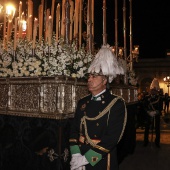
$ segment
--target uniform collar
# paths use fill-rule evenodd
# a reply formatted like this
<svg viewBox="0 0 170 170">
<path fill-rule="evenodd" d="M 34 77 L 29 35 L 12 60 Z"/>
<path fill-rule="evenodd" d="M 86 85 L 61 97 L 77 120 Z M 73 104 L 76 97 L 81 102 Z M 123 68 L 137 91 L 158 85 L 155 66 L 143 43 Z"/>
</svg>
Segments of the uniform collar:
<svg viewBox="0 0 170 170">
<path fill-rule="evenodd" d="M 105 88 L 104 90 L 99 93 L 98 94 L 93 96 L 93 97 L 97 97 L 104 93 L 106 90 Z"/>
<path fill-rule="evenodd" d="M 101 101 L 101 96 L 106 90 L 105 88 L 104 90 L 97 94 L 98 95 L 92 96 L 91 100 L 97 101 Z"/>
</svg>

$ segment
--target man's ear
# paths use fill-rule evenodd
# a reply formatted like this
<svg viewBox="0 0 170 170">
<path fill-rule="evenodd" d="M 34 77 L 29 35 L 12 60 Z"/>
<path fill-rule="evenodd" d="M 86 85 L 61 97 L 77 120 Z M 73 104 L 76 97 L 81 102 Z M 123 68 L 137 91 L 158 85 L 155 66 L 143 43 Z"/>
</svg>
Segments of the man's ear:
<svg viewBox="0 0 170 170">
<path fill-rule="evenodd" d="M 106 86 L 108 79 L 107 81 L 107 77 L 105 77 L 103 78 L 103 82 Z"/>
</svg>

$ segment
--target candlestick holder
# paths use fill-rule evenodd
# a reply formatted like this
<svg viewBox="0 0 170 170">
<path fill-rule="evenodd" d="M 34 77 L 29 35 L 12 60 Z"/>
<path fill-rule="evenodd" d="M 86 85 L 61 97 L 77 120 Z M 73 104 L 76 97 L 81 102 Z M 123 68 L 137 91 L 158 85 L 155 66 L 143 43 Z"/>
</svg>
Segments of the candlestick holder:
<svg viewBox="0 0 170 170">
<path fill-rule="evenodd" d="M 16 50 L 13 50 L 13 55 L 14 61 L 15 63 L 16 54 Z"/>
<path fill-rule="evenodd" d="M 32 51 L 32 56 L 36 55 L 35 54 L 35 48 L 33 48 Z"/>
<path fill-rule="evenodd" d="M 50 44 L 48 47 L 48 57 L 52 56 L 51 55 L 50 48 Z"/>
</svg>

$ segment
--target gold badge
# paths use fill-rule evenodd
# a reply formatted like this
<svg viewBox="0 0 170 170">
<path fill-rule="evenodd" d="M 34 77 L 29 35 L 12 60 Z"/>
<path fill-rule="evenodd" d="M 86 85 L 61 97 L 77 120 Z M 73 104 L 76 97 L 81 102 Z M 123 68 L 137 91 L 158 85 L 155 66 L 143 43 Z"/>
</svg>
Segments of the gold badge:
<svg viewBox="0 0 170 170">
<path fill-rule="evenodd" d="M 83 104 L 81 107 L 81 111 L 85 110 L 86 106 L 86 104 Z"/>
<path fill-rule="evenodd" d="M 92 162 L 96 162 L 98 159 L 98 157 L 92 157 Z"/>
</svg>

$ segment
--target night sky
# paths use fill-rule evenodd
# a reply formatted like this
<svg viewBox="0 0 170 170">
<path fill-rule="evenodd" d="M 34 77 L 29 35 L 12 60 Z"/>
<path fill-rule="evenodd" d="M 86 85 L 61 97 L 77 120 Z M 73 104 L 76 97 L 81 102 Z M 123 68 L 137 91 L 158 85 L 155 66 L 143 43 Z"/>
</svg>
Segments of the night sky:
<svg viewBox="0 0 170 170">
<path fill-rule="evenodd" d="M 133 27 L 134 33 L 134 43 L 139 44 L 140 46 L 140 57 L 149 58 L 149 57 L 154 58 L 162 58 L 166 57 L 166 50 L 170 48 L 170 9 L 170 1 L 168 0 L 158 1 L 160 0 L 150 0 L 146 2 L 147 1 L 140 0 L 136 1 L 134 5 L 135 6 L 134 13 L 134 29 Z"/>
<path fill-rule="evenodd" d="M 162 58 L 166 57 L 166 50 L 170 48 L 170 0 L 150 0 L 146 1 L 142 0 L 132 0 L 133 5 L 132 16 L 132 21 L 133 45 L 139 45 L 140 54 L 138 58 Z M 95 0 L 95 36 L 94 38 L 96 46 L 99 47 L 102 45 L 102 20 L 103 16 L 102 9 L 102 0 Z M 114 23 L 115 25 L 114 18 L 114 0 L 106 0 L 107 4 L 107 41 L 110 45 L 114 45 Z M 122 0 L 118 0 L 118 45 L 123 47 L 123 30 L 122 21 L 123 17 L 122 16 L 123 12 L 122 7 Z M 127 48 L 129 45 L 129 0 L 126 1 L 127 5 Z M 33 0 L 34 4 L 34 14 L 36 15 L 38 9 L 38 5 L 40 2 L 40 0 Z M 17 7 L 18 3 L 19 5 L 19 0 L 13 0 Z M 51 6 L 50 5 L 51 0 L 47 0 L 47 6 Z M 27 4 L 23 1 L 23 6 Z M 127 53 L 128 51 L 130 49 L 127 49 Z"/>
<path fill-rule="evenodd" d="M 132 0 L 133 7 L 132 12 L 132 23 L 133 45 L 139 45 L 140 54 L 139 55 L 140 58 L 162 58 L 166 57 L 166 50 L 170 48 L 170 0 L 162 0 L 164 1 L 156 0 L 150 0 L 146 1 L 142 0 Z M 107 24 L 108 43 L 113 45 L 114 39 L 114 0 L 107 0 L 107 12 L 108 10 L 107 20 L 108 26 Z M 122 1 L 118 0 L 118 13 L 119 11 L 118 18 L 118 29 L 119 31 L 118 36 L 118 40 L 119 46 L 123 46 L 123 39 L 122 12 L 123 14 L 122 7 Z M 129 0 L 126 1 L 127 5 L 127 47 L 129 44 Z M 128 48 L 127 51 L 129 50 Z"/>
</svg>

